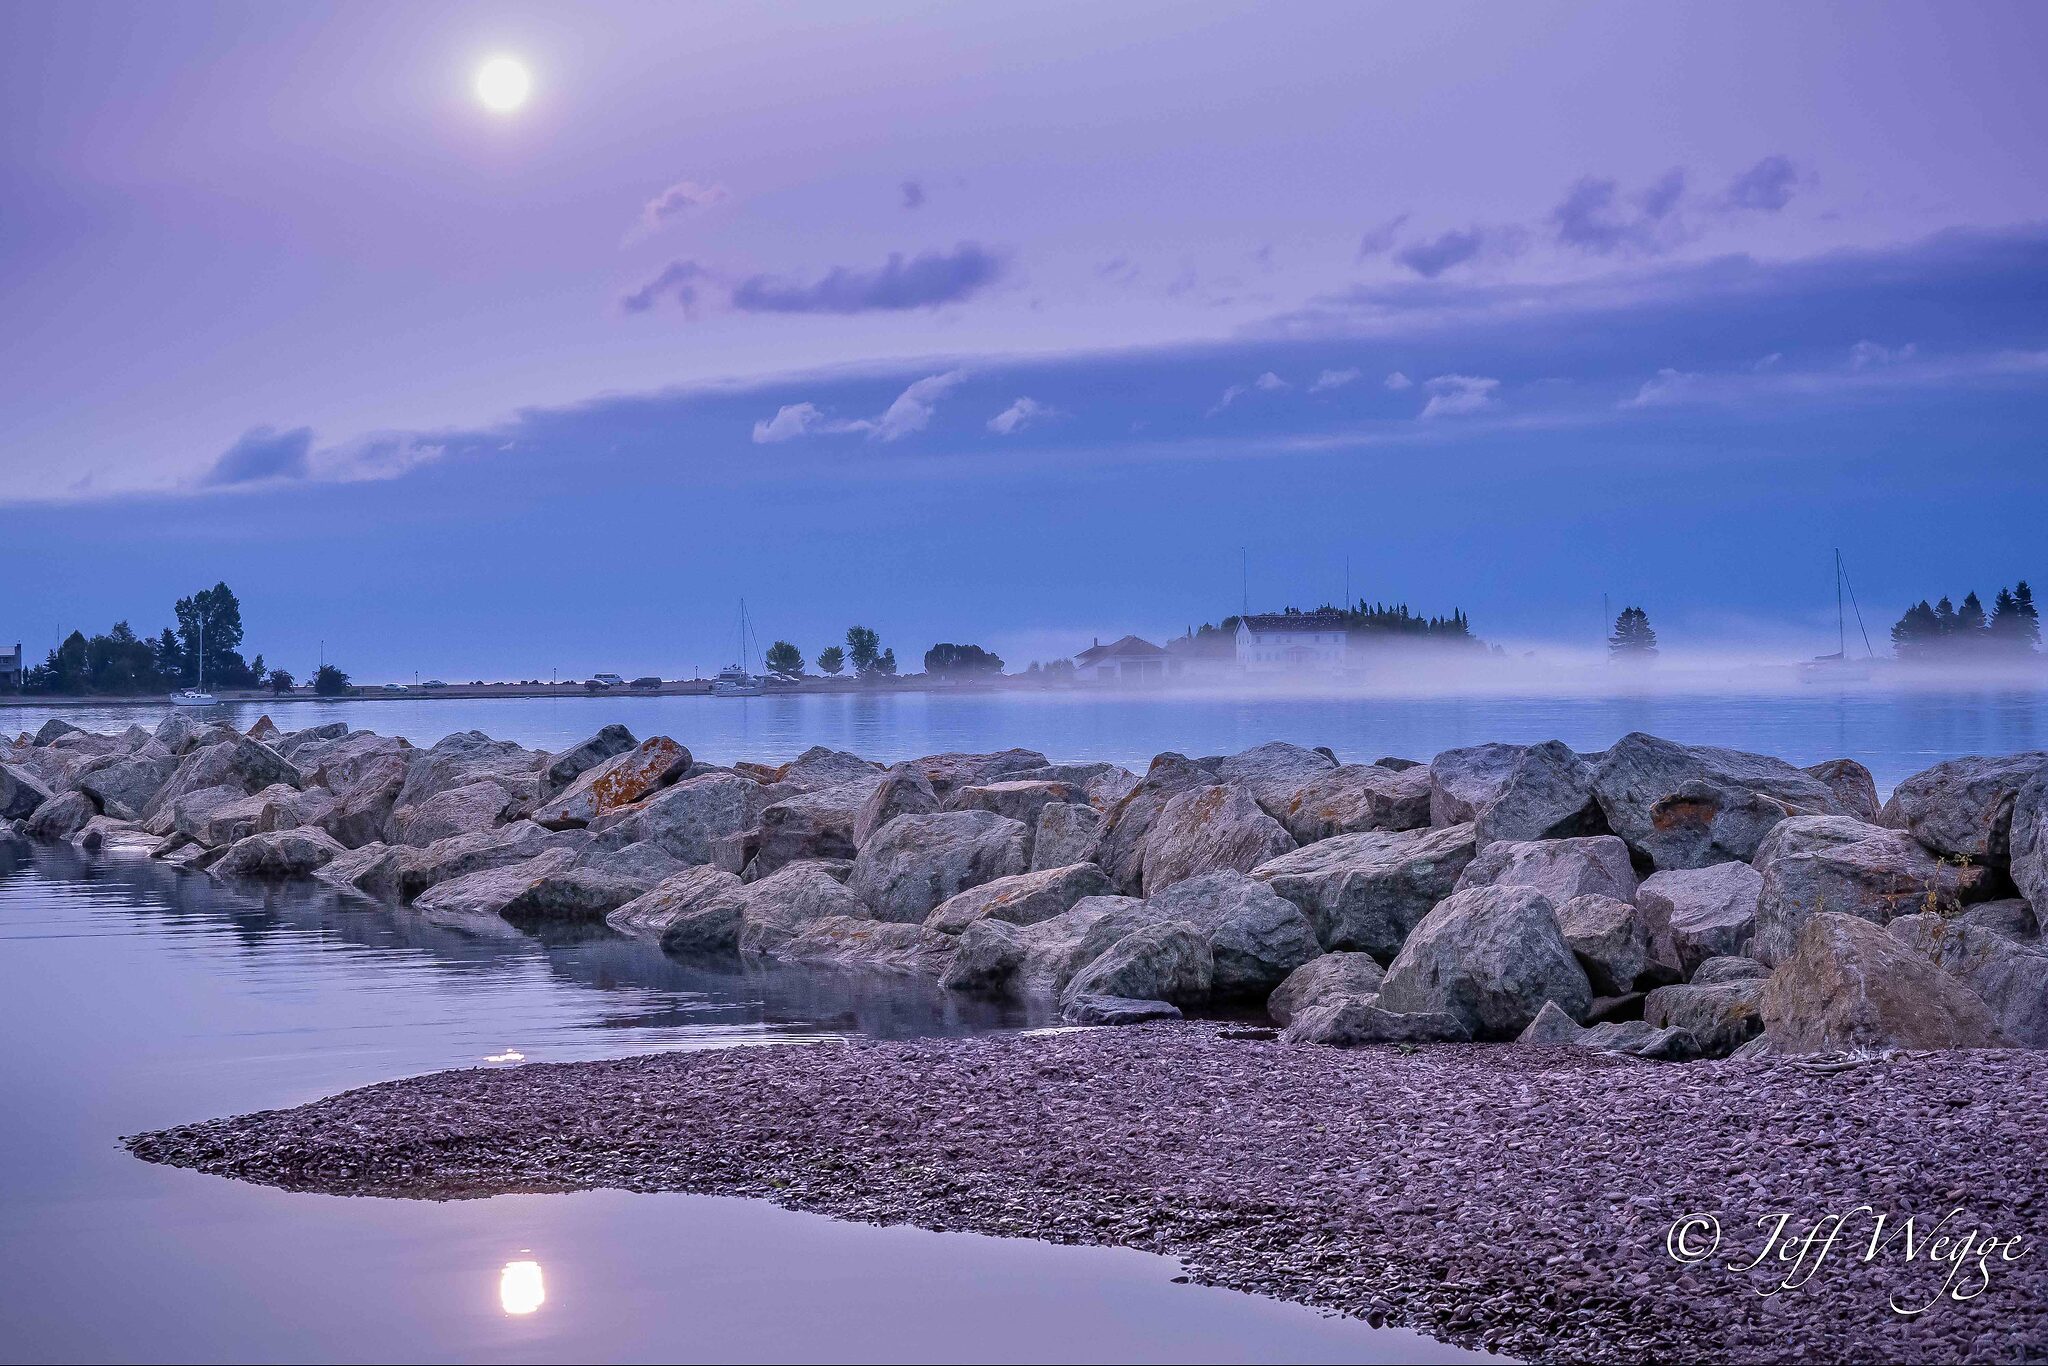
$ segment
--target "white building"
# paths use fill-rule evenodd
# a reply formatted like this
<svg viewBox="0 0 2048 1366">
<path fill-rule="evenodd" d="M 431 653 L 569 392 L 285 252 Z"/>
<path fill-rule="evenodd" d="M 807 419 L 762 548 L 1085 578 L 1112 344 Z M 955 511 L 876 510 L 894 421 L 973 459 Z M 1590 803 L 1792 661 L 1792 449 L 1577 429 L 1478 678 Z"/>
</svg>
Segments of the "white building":
<svg viewBox="0 0 2048 1366">
<path fill-rule="evenodd" d="M 1343 615 L 1337 611 L 1293 612 L 1250 615 L 1241 618 L 1236 633 L 1236 661 L 1247 676 L 1342 673 L 1348 664 L 1348 633 Z"/>
<path fill-rule="evenodd" d="M 1120 683 L 1159 682 L 1165 678 L 1167 653 L 1165 649 L 1133 635 L 1128 635 L 1106 646 L 1097 639 L 1092 646 L 1074 656 L 1077 680 Z"/>
</svg>

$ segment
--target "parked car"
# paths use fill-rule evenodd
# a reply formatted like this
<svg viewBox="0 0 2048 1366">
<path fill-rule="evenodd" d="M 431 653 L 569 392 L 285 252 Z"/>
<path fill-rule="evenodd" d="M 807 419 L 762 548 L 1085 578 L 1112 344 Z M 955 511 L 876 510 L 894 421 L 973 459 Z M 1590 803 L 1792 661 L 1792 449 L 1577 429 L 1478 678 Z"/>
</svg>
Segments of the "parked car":
<svg viewBox="0 0 2048 1366">
<path fill-rule="evenodd" d="M 426 681 L 423 685 L 425 688 L 436 689 L 444 688 L 448 686 L 445 681 L 434 679 Z"/>
<path fill-rule="evenodd" d="M 595 675 L 591 681 L 608 688 L 623 685 L 624 681 L 622 677 L 614 673 L 600 673 Z"/>
<path fill-rule="evenodd" d="M 633 680 L 631 686 L 636 689 L 649 691 L 658 690 L 662 685 L 662 680 L 655 676 L 643 676 Z"/>
</svg>

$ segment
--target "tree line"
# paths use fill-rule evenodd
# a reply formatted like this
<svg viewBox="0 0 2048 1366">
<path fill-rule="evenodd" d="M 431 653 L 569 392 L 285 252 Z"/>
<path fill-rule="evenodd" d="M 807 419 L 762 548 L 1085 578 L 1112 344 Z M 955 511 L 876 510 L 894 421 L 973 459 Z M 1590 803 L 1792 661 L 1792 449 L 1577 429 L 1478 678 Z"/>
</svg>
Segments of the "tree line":
<svg viewBox="0 0 2048 1366">
<path fill-rule="evenodd" d="M 893 647 L 882 647 L 877 631 L 857 624 L 848 629 L 843 646 L 837 643 L 821 649 L 813 662 L 820 674 L 835 678 L 850 669 L 856 678 L 883 678 L 897 675 L 898 665 Z M 1005 664 L 1001 657 L 977 645 L 940 643 L 927 650 L 922 661 L 926 675 L 953 677 L 1001 675 Z M 801 649 L 792 642 L 777 639 L 764 653 L 764 664 L 770 673 L 789 679 L 802 678 L 806 663 Z"/>
<path fill-rule="evenodd" d="M 2030 585 L 2023 579 L 2010 589 L 2001 587 L 1988 614 L 1975 591 L 1968 592 L 1958 607 L 1945 595 L 1932 606 L 1924 599 L 1908 608 L 1890 632 L 1897 656 L 1904 661 L 1945 661 L 1968 658 L 2022 657 L 2035 653 L 2041 641 L 2039 616 Z"/>
</svg>

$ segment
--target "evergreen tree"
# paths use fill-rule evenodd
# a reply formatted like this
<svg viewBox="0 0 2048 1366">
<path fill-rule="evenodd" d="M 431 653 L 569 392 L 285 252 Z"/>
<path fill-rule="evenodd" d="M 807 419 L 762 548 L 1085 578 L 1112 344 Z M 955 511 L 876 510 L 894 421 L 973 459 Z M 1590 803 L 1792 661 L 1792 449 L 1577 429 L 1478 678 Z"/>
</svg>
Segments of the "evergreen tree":
<svg viewBox="0 0 2048 1366">
<path fill-rule="evenodd" d="M 238 598 L 224 582 L 177 601 L 175 608 L 182 651 L 187 662 L 197 659 L 200 620 L 204 617 L 205 673 L 208 683 L 231 687 L 252 685 L 254 678 L 238 650 L 244 637 Z"/>
<path fill-rule="evenodd" d="M 2025 580 L 2020 580 L 2014 588 L 2014 610 L 2017 621 L 2015 632 L 2018 649 L 2030 653 L 2038 649 L 2041 641 L 2041 630 L 2039 616 L 2030 586 Z"/>
<path fill-rule="evenodd" d="M 313 682 L 313 688 L 316 695 L 323 696 L 337 696 L 347 694 L 351 689 L 351 683 L 348 674 L 331 664 L 321 664 L 317 670 Z"/>
<path fill-rule="evenodd" d="M 1987 628 L 1987 618 L 1978 595 L 1972 591 L 1967 593 L 1956 615 L 1956 631 L 1959 636 L 1969 640 L 1979 639 Z"/>
<path fill-rule="evenodd" d="M 846 656 L 841 647 L 836 645 L 825 648 L 817 657 L 816 663 L 819 670 L 826 675 L 835 676 L 842 672 L 846 663 Z"/>
<path fill-rule="evenodd" d="M 778 640 L 770 646 L 765 655 L 766 666 L 771 672 L 788 677 L 801 676 L 804 660 L 797 647 L 790 642 Z"/>
<path fill-rule="evenodd" d="M 1941 635 L 1941 629 L 1934 609 L 1924 599 L 1909 608 L 1891 630 L 1891 637 L 1898 657 L 1902 660 L 1922 659 L 1938 652 Z"/>
<path fill-rule="evenodd" d="M 969 676 L 979 674 L 1001 675 L 1004 663 L 1001 658 L 977 645 L 957 645 L 949 643 L 939 643 L 930 648 L 924 656 L 924 669 L 927 674 L 943 676 Z"/>
<path fill-rule="evenodd" d="M 847 656 L 857 675 L 866 676 L 874 671 L 880 654 L 879 634 L 870 628 L 856 625 L 849 628 L 846 637 Z"/>
<path fill-rule="evenodd" d="M 1955 636 L 1957 626 L 1957 614 L 1951 601 L 1945 594 L 1936 604 L 1934 610 L 1937 637 L 1947 638 Z"/>
<path fill-rule="evenodd" d="M 874 669 L 880 676 L 891 677 L 895 676 L 898 670 L 898 666 L 892 646 L 882 651 L 881 655 L 875 660 Z"/>
<path fill-rule="evenodd" d="M 1611 659 L 1644 661 L 1655 657 L 1659 652 L 1656 632 L 1652 628 L 1644 608 L 1626 606 L 1616 619 L 1613 633 L 1608 642 Z"/>
</svg>

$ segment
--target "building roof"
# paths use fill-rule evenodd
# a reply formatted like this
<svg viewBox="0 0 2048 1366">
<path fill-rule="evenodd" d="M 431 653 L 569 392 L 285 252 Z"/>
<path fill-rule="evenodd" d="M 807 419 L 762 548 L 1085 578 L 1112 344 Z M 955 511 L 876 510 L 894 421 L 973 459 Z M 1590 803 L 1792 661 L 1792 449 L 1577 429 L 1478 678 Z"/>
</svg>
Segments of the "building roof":
<svg viewBox="0 0 2048 1366">
<path fill-rule="evenodd" d="M 1324 632 L 1346 630 L 1347 623 L 1343 612 L 1328 611 L 1251 614 L 1241 618 L 1243 626 L 1249 630 L 1265 632 Z"/>
<path fill-rule="evenodd" d="M 1149 658 L 1162 657 L 1167 653 L 1163 648 L 1133 635 L 1127 635 L 1105 646 L 1098 642 L 1074 656 L 1076 663 L 1086 666 L 1114 658 Z"/>
</svg>

